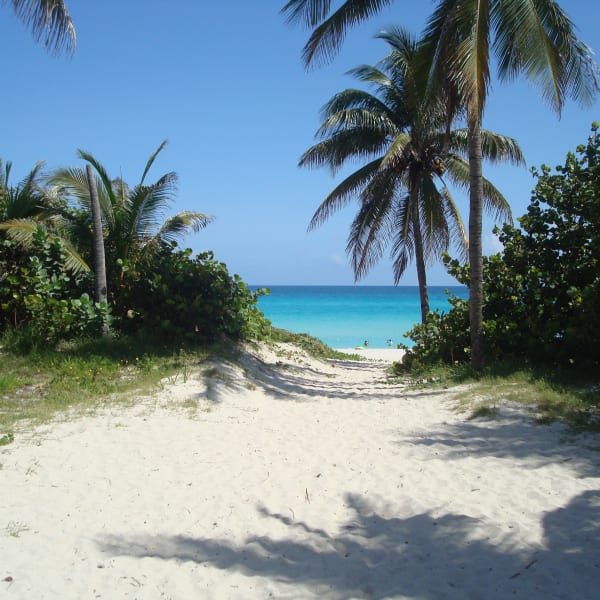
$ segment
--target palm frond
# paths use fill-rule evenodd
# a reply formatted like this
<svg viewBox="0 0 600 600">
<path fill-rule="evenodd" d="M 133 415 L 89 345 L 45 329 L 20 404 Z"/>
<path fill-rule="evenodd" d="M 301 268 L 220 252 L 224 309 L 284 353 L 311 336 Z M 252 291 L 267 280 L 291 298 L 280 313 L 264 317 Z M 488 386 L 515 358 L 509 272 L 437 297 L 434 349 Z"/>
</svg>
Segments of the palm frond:
<svg viewBox="0 0 600 600">
<path fill-rule="evenodd" d="M 512 214 L 509 203 L 501 193 L 487 178 L 483 177 L 484 208 L 496 221 L 505 222 L 512 222 Z M 469 165 L 467 161 L 457 156 L 449 156 L 446 160 L 446 164 L 448 168 L 446 175 L 452 182 L 456 186 L 463 189 L 468 189 L 470 181 L 469 172 Z"/>
<path fill-rule="evenodd" d="M 331 13 L 331 0 L 289 0 L 284 6 L 281 12 L 287 15 L 288 22 L 297 22 L 314 29 L 302 52 L 303 61 L 306 67 L 330 61 L 337 54 L 349 27 L 365 21 L 382 10 L 386 6 L 391 4 L 394 0 L 346 0 L 335 12 Z"/>
<path fill-rule="evenodd" d="M 411 135 L 405 132 L 400 132 L 393 140 L 389 146 L 382 160 L 382 168 L 393 168 L 399 171 L 404 169 L 403 163 L 407 163 L 405 153 L 410 147 L 412 140 Z"/>
<path fill-rule="evenodd" d="M 393 205 L 399 183 L 398 179 L 389 171 L 378 170 L 361 192 L 361 206 L 351 226 L 346 249 L 351 257 L 351 262 L 356 282 L 362 278 L 381 258 L 393 234 Z"/>
<path fill-rule="evenodd" d="M 538 85 L 545 100 L 559 115 L 567 95 L 583 104 L 591 104 L 598 91 L 598 68 L 593 61 L 591 49 L 575 36 L 574 25 L 559 5 L 553 0 L 522 1 L 510 0 L 494 3 L 492 15 L 495 34 L 493 49 L 499 61 L 499 75 L 501 79 L 512 79 L 521 73 Z"/>
<path fill-rule="evenodd" d="M 402 27 L 395 26 L 381 31 L 374 37 L 386 41 L 393 51 L 382 61 L 386 66 L 386 70 L 406 72 L 413 69 L 415 55 L 418 50 L 419 42 L 415 36 L 408 30 Z"/>
<path fill-rule="evenodd" d="M 5 220 L 16 218 L 25 218 L 33 216 L 40 213 L 44 207 L 44 196 L 39 181 L 42 175 L 41 171 L 44 165 L 44 161 L 39 161 L 27 175 L 14 187 L 10 185 L 9 180 L 12 164 L 9 160 L 5 165 L 4 172 L 0 176 L 0 219 Z M 0 161 L 0 169 L 2 169 L 2 161 Z"/>
<path fill-rule="evenodd" d="M 314 214 L 308 227 L 309 231 L 314 229 L 323 223 L 335 212 L 342 208 L 351 200 L 357 197 L 367 184 L 373 177 L 380 165 L 381 159 L 376 159 L 356 171 L 339 183 L 334 189 L 323 201 Z"/>
<path fill-rule="evenodd" d="M 513 223 L 511 206 L 502 194 L 489 180 L 484 177 L 483 180 L 483 208 L 496 222 L 503 223 Z"/>
<path fill-rule="evenodd" d="M 399 283 L 407 268 L 414 258 L 415 252 L 414 223 L 412 217 L 413 207 L 410 201 L 410 195 L 406 194 L 398 199 L 395 204 L 394 210 L 393 221 L 394 235 L 390 255 L 392 260 L 393 278 L 395 286 Z"/>
<path fill-rule="evenodd" d="M 450 227 L 446 216 L 444 195 L 438 189 L 431 177 L 421 177 L 418 186 L 419 192 L 418 196 L 419 200 L 418 205 L 419 225 L 421 232 L 425 262 L 430 263 L 439 258 L 443 252 L 448 250 L 450 242 Z"/>
<path fill-rule="evenodd" d="M 506 136 L 484 129 L 481 130 L 482 142 L 482 154 L 483 158 L 494 163 L 508 163 L 518 166 L 525 166 L 525 161 L 523 153 L 519 143 L 513 138 Z M 450 148 L 458 152 L 464 157 L 468 157 L 468 131 L 465 127 L 460 129 L 454 129 L 450 134 Z"/>
<path fill-rule="evenodd" d="M 59 54 L 63 49 L 70 53 L 74 51 L 76 44 L 76 32 L 65 2 L 61 0 L 9 0 L 14 12 L 17 18 L 30 29 L 36 42 L 42 41 L 45 47 L 54 54 Z M 8 0 L 2 0 L 4 4 Z"/>
<path fill-rule="evenodd" d="M 349 70 L 345 73 L 352 76 L 359 81 L 376 86 L 380 89 L 384 88 L 388 88 L 393 85 L 393 83 L 388 74 L 375 66 L 367 65 L 360 65 Z"/>
<path fill-rule="evenodd" d="M 451 238 L 451 243 L 460 261 L 465 262 L 468 260 L 468 234 L 457 206 L 448 188 L 444 187 L 440 192 L 444 197 L 445 218 L 449 225 L 449 230 Z"/>
<path fill-rule="evenodd" d="M 327 166 L 333 174 L 350 159 L 372 159 L 387 147 L 387 136 L 382 135 L 381 132 L 369 130 L 351 130 L 333 135 L 328 139 L 309 148 L 300 158 L 298 163 L 300 167 L 315 168 Z"/>
<path fill-rule="evenodd" d="M 157 149 L 152 153 L 147 162 L 140 181 L 140 184 L 143 184 L 145 180 L 147 174 L 154 162 L 158 154 L 165 148 L 168 143 L 168 140 L 163 140 Z"/>
<path fill-rule="evenodd" d="M 159 230 L 153 237 L 157 240 L 167 243 L 180 239 L 191 231 L 197 233 L 215 220 L 213 216 L 191 211 L 182 211 L 165 220 Z"/>
<path fill-rule="evenodd" d="M 66 269 L 75 274 L 90 271 L 90 268 L 68 239 L 57 235 L 46 228 L 44 224 L 32 219 L 12 219 L 0 224 L 0 230 L 5 231 L 8 237 L 14 241 L 23 248 L 27 250 L 32 249 L 33 243 L 34 235 L 39 228 L 43 228 L 47 232 L 49 240 L 56 239 L 61 239 L 65 261 L 64 265 Z"/>
<path fill-rule="evenodd" d="M 64 194 L 76 200 L 81 209 L 90 212 L 90 194 L 86 171 L 80 168 L 62 168 L 54 171 L 47 179 L 47 183 L 51 186 L 58 188 L 60 194 Z M 104 171 L 104 176 L 96 178 L 96 184 L 99 200 L 102 220 L 110 230 L 114 226 L 116 217 L 115 212 L 115 207 L 113 203 L 114 195 L 112 188 L 112 183 Z M 108 180 L 109 189 L 107 191 L 106 184 Z"/>
<path fill-rule="evenodd" d="M 129 221 L 129 232 L 128 237 L 143 239 L 156 229 L 162 221 L 174 198 L 177 178 L 176 174 L 172 172 L 164 176 L 154 184 L 150 185 L 139 184 L 133 188 L 127 198 L 127 213 L 123 215 L 123 219 Z"/>
<path fill-rule="evenodd" d="M 110 203 L 114 208 L 118 203 L 118 199 L 113 190 L 113 183 L 106 170 L 102 164 L 91 154 L 78 148 L 77 153 L 80 158 L 90 163 L 97 173 L 101 183 L 98 187 L 98 193 L 101 194 L 100 190 L 103 189 L 110 199 Z M 85 178 L 86 186 L 87 184 L 87 177 L 82 169 L 82 174 Z"/>
<path fill-rule="evenodd" d="M 340 112 L 347 111 L 354 108 L 359 108 L 373 112 L 387 112 L 389 109 L 384 102 L 374 95 L 366 91 L 353 88 L 348 88 L 334 95 L 320 110 L 320 115 L 322 120 L 326 120 Z"/>
</svg>

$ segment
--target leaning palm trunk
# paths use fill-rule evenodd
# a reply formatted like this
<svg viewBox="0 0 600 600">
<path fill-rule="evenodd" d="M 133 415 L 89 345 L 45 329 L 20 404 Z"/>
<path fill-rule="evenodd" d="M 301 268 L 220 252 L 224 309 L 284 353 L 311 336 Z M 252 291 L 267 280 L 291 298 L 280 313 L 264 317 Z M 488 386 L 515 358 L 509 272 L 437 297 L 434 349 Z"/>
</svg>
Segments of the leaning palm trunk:
<svg viewBox="0 0 600 600">
<path fill-rule="evenodd" d="M 419 212 L 418 193 L 418 187 L 415 185 L 412 192 L 412 201 L 413 207 L 412 211 L 413 227 L 413 233 L 415 249 L 415 258 L 420 298 L 421 312 L 421 319 L 424 324 L 430 308 L 429 303 L 427 281 L 425 263 L 423 242 Z"/>
<path fill-rule="evenodd" d="M 94 243 L 95 287 L 97 301 L 102 302 L 107 300 L 107 285 L 104 243 L 100 208 L 96 183 L 91 165 L 87 163 L 86 170 L 88 183 L 90 194 L 90 200 L 93 223 Z M 107 330 L 102 333 L 106 334 Z"/>
<path fill-rule="evenodd" d="M 469 228 L 469 307 L 471 350 L 471 365 L 476 369 L 481 369 L 484 361 L 483 332 L 483 276 L 482 231 L 483 189 L 481 121 L 478 115 L 469 115 L 468 121 L 469 147 L 470 197 Z"/>
</svg>

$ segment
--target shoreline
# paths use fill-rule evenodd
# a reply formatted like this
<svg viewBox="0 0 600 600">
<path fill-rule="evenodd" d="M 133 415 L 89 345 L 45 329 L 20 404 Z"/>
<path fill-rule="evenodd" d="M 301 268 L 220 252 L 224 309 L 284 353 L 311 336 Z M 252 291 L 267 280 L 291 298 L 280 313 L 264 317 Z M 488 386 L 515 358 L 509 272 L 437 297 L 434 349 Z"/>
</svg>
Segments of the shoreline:
<svg viewBox="0 0 600 600">
<path fill-rule="evenodd" d="M 397 362 L 401 361 L 405 353 L 405 350 L 396 348 L 374 348 L 357 347 L 353 348 L 336 348 L 336 351 L 348 354 L 360 355 L 369 360 L 374 360 L 389 363 Z"/>
</svg>

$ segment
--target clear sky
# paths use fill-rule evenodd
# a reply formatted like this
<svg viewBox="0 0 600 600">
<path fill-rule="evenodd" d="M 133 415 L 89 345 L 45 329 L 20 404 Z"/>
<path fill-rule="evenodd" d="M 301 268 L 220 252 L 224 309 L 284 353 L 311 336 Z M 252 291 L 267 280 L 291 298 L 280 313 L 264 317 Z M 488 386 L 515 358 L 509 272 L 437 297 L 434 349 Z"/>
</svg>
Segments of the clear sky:
<svg viewBox="0 0 600 600">
<path fill-rule="evenodd" d="M 370 22 L 350 31 L 339 56 L 328 66 L 306 72 L 299 57 L 309 32 L 286 24 L 279 12 L 285 0 L 236 0 L 215 2 L 184 0 L 105 0 L 101 2 L 66 0 L 77 30 L 78 44 L 73 58 L 50 56 L 13 16 L 9 6 L 0 5 L 0 43 L 3 51 L 2 124 L 0 131 L 0 158 L 12 161 L 14 184 L 40 160 L 46 160 L 47 169 L 80 165 L 75 152 L 79 147 L 94 154 L 113 176 L 121 175 L 131 184 L 138 183 L 148 157 L 165 138 L 169 142 L 150 172 L 150 181 L 171 170 L 179 174 L 179 190 L 173 210 L 196 210 L 215 215 L 215 223 L 182 243 L 197 252 L 210 249 L 249 284 L 353 284 L 353 276 L 345 254 L 346 238 L 356 207 L 355 203 L 333 217 L 316 231 L 307 233 L 307 225 L 315 209 L 337 182 L 328 172 L 297 168 L 298 157 L 313 143 L 321 106 L 334 94 L 357 83 L 344 72 L 360 64 L 374 64 L 387 53 L 387 44 L 372 37 L 386 26 L 401 24 L 418 34 L 436 2 L 399 0 Z M 484 126 L 519 140 L 529 166 L 563 164 L 565 153 L 586 140 L 593 120 L 600 120 L 600 103 L 584 109 L 570 102 L 559 121 L 528 83 L 520 81 L 504 86 L 495 80 L 484 118 Z M 485 173 L 508 198 L 515 216 L 524 214 L 534 182 L 527 168 L 486 168 Z M 580 38 L 600 51 L 600 3 L 594 0 L 564 0 L 561 4 L 575 22 Z M 392 283 L 391 265 L 386 258 L 360 284 L 387 285 Z M 454 282 L 439 265 L 429 271 L 429 283 L 447 285 Z M 490 253 L 497 248 L 490 221 L 484 221 L 484 249 Z M 414 266 L 410 266 L 401 284 L 416 285 Z M 466 196 L 456 195 L 466 223 L 468 216 Z"/>
</svg>

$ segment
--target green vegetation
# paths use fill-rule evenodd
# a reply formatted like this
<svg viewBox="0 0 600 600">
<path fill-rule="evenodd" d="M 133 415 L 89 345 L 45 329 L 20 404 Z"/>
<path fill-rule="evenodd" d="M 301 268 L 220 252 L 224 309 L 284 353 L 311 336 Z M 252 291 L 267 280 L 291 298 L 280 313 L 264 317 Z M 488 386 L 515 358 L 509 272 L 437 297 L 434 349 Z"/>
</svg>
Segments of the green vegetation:
<svg viewBox="0 0 600 600">
<path fill-rule="evenodd" d="M 402 381 L 413 387 L 426 388 L 453 388 L 456 410 L 469 413 L 470 418 L 494 418 L 501 407 L 512 404 L 525 407 L 533 413 L 538 423 L 565 422 L 575 431 L 600 431 L 600 387 L 596 373 L 588 371 L 563 370 L 544 366 L 523 366 L 521 363 L 505 360 L 495 362 L 479 370 L 475 370 L 467 363 L 452 365 L 437 364 L 408 367 L 395 363 L 391 370 L 392 381 Z"/>
<path fill-rule="evenodd" d="M 122 404 L 130 401 L 133 393 L 147 393 L 157 389 L 158 384 L 163 378 L 186 376 L 193 366 L 202 363 L 208 356 L 226 352 L 224 347 L 212 346 L 188 348 L 162 344 L 156 339 L 123 337 L 118 339 L 110 338 L 63 343 L 52 349 L 42 349 L 23 355 L 4 349 L 0 350 L 0 434 L 9 435 L 18 427 L 35 425 L 66 414 L 83 414 L 88 411 L 114 404 Z"/>
<path fill-rule="evenodd" d="M 394 369 L 395 375 L 420 381 L 436 380 L 444 383 L 471 382 L 461 399 L 478 414 L 491 414 L 502 401 L 517 402 L 535 406 L 541 420 L 565 419 L 577 427 L 600 428 L 600 389 L 597 376 L 600 358 L 600 237 L 600 139 L 596 123 L 586 144 L 578 146 L 575 153 L 568 153 L 564 166 L 558 166 L 554 174 L 546 165 L 532 171 L 537 180 L 526 215 L 519 219 L 520 229 L 507 225 L 496 231 L 503 246 L 502 253 L 484 258 L 484 338 L 488 365 L 478 374 L 469 367 L 469 301 L 451 297 L 452 309 L 447 313 L 430 312 L 425 323 L 416 325 L 407 335 L 416 343 Z M 446 257 L 447 270 L 462 283 L 468 284 L 468 267 Z"/>
<path fill-rule="evenodd" d="M 62 341 L 102 335 L 107 333 L 134 335 L 150 331 L 162 342 L 210 344 L 224 336 L 232 339 L 259 338 L 269 329 L 269 324 L 257 307 L 258 296 L 264 292 L 251 292 L 239 276 L 229 274 L 226 265 L 215 260 L 209 251 L 193 257 L 191 250 L 178 249 L 176 240 L 211 223 L 212 217 L 197 212 L 183 211 L 165 219 L 164 215 L 174 198 L 176 174 L 170 171 L 153 183 L 146 183 L 147 174 L 165 145 L 164 141 L 149 158 L 139 183 L 130 187 L 122 177 L 111 179 L 102 165 L 90 153 L 78 152 L 93 168 L 97 176 L 90 181 L 85 170 L 78 168 L 59 169 L 46 178 L 42 176 L 38 164 L 25 180 L 16 186 L 9 183 L 10 166 L 8 162 L 0 179 L 0 335 L 4 335 L 7 346 L 23 352 L 39 348 L 50 348 Z M 94 274 L 88 266 L 98 254 L 97 245 L 106 256 L 107 300 L 95 301 Z M 97 187 L 102 244 L 97 244 L 94 238 L 90 187 Z"/>
<path fill-rule="evenodd" d="M 528 211 L 519 221 L 520 229 L 506 224 L 497 232 L 504 251 L 492 257 L 482 257 L 481 224 L 484 201 L 508 215 L 505 199 L 482 177 L 482 158 L 522 160 L 516 142 L 482 130 L 482 119 L 491 80 L 491 61 L 495 56 L 501 80 L 522 73 L 539 85 L 545 99 L 559 114 L 567 97 L 589 102 L 599 89 L 588 47 L 575 37 L 573 25 L 555 2 L 539 1 L 533 11 L 525 0 L 489 0 L 478 3 L 440 2 L 428 22 L 423 39 L 416 40 L 398 28 L 381 35 L 392 51 L 377 67 L 361 66 L 351 73 L 361 81 L 375 86 L 375 94 L 349 89 L 333 97 L 324 109 L 319 142 L 305 153 L 300 164 L 337 169 L 358 158 L 371 160 L 337 186 L 316 211 L 312 224 L 319 224 L 354 196 L 362 203 L 347 244 L 357 279 L 373 265 L 391 242 L 396 282 L 411 259 L 417 261 L 424 319 L 408 335 L 416 343 L 393 373 L 425 383 L 470 383 L 459 400 L 480 416 L 493 416 L 500 401 L 518 402 L 536 406 L 545 420 L 560 418 L 589 426 L 598 422 L 599 395 L 596 375 L 600 360 L 600 140 L 594 124 L 592 136 L 553 173 L 546 165 L 533 172 L 537 182 Z M 346 358 L 310 336 L 273 329 L 256 304 L 264 290 L 253 292 L 208 251 L 197 255 L 176 245 L 181 236 L 209 225 L 213 217 L 188 210 L 163 219 L 174 196 L 177 175 L 172 171 L 147 184 L 146 175 L 165 146 L 164 141 L 148 160 L 139 183 L 130 187 L 122 177 L 111 178 L 93 154 L 78 151 L 96 177 L 79 168 L 61 169 L 44 178 L 39 162 L 19 185 L 10 185 L 11 162 L 0 164 L 0 446 L 12 442 L 17 424 L 41 422 L 72 410 L 80 412 L 127 398 L 127 392 L 151 389 L 163 378 L 188 380 L 192 365 L 245 339 L 291 342 L 317 357 Z M 394 0 L 346 0 L 334 11 L 327 0 L 288 0 L 282 11 L 315 29 L 304 51 L 305 64 L 334 55 L 348 27 L 370 17 Z M 470 288 L 470 301 L 453 298 L 449 314 L 427 313 L 425 263 L 448 249 L 453 233 L 464 243 L 464 228 L 441 177 L 445 174 L 455 184 L 470 187 L 469 264 L 444 257 L 449 273 Z M 13 1 L 14 13 L 54 52 L 74 49 L 76 33 L 64 3 Z M 92 264 L 106 260 L 106 282 L 95 286 Z M 467 129 L 453 127 L 461 119 Z"/>
<path fill-rule="evenodd" d="M 320 340 L 306 333 L 292 333 L 284 329 L 273 328 L 268 339 L 273 342 L 291 343 L 302 349 L 315 358 L 323 359 L 362 360 L 362 357 L 358 355 L 352 355 L 334 350 L 325 344 Z"/>
<path fill-rule="evenodd" d="M 600 364 L 600 206 L 600 138 L 595 125 L 586 145 L 580 145 L 575 153 L 568 153 L 564 166 L 558 166 L 554 175 L 547 166 L 533 172 L 537 181 L 527 213 L 519 221 L 521 229 L 506 225 L 498 233 L 504 249 L 500 254 L 484 258 L 484 338 L 488 362 L 508 360 L 522 364 L 554 366 L 563 369 L 597 369 Z M 469 361 L 468 301 L 452 298 L 453 307 L 447 314 L 431 313 L 425 323 L 414 327 L 407 335 L 417 344 L 407 352 L 404 363 L 407 368 L 439 362 L 450 364 Z M 462 283 L 468 284 L 468 267 L 447 258 L 448 271 Z"/>
<path fill-rule="evenodd" d="M 555 1 L 541 0 L 535 3 L 535 10 L 529 0 L 486 0 L 475 3 L 450 1 L 439 2 L 427 23 L 422 43 L 423 56 L 421 73 L 432 90 L 448 100 L 453 109 L 448 112 L 448 119 L 460 114 L 466 118 L 469 162 L 469 276 L 470 302 L 469 309 L 470 361 L 476 369 L 484 365 L 482 217 L 484 202 L 484 190 L 482 174 L 483 144 L 482 128 L 484 111 L 492 77 L 492 66 L 495 62 L 500 81 L 510 81 L 521 74 L 538 87 L 544 100 L 560 115 L 566 99 L 571 98 L 583 104 L 592 102 L 598 91 L 597 69 L 589 49 L 575 34 L 575 26 Z M 303 50 L 304 64 L 309 65 L 329 60 L 337 53 L 349 28 L 367 20 L 395 0 L 346 0 L 337 7 L 327 0 L 288 0 L 281 9 L 291 21 L 301 23 L 314 29 Z"/>
<path fill-rule="evenodd" d="M 208 251 L 193 257 L 191 249 L 179 250 L 176 240 L 189 231 L 197 231 L 211 222 L 211 218 L 201 213 L 181 212 L 163 221 L 162 216 L 173 197 L 176 174 L 168 173 L 151 185 L 144 181 L 164 143 L 150 156 L 140 182 L 131 188 L 122 178 L 110 179 L 101 164 L 91 154 L 79 153 L 96 171 L 103 246 L 107 257 L 108 300 L 94 301 L 94 273 L 89 267 L 95 254 L 89 181 L 83 169 L 60 169 L 46 179 L 37 164 L 25 180 L 14 187 L 9 183 L 10 163 L 2 170 L 0 187 L 0 444 L 11 443 L 15 428 L 46 421 L 60 415 L 85 412 L 108 403 L 126 401 L 132 392 L 151 391 L 163 377 L 171 381 L 189 378 L 194 365 L 204 360 L 209 352 L 224 352 L 238 340 L 263 338 L 270 332 L 270 324 L 256 305 L 259 296 L 267 290 L 253 291 Z"/>
</svg>

